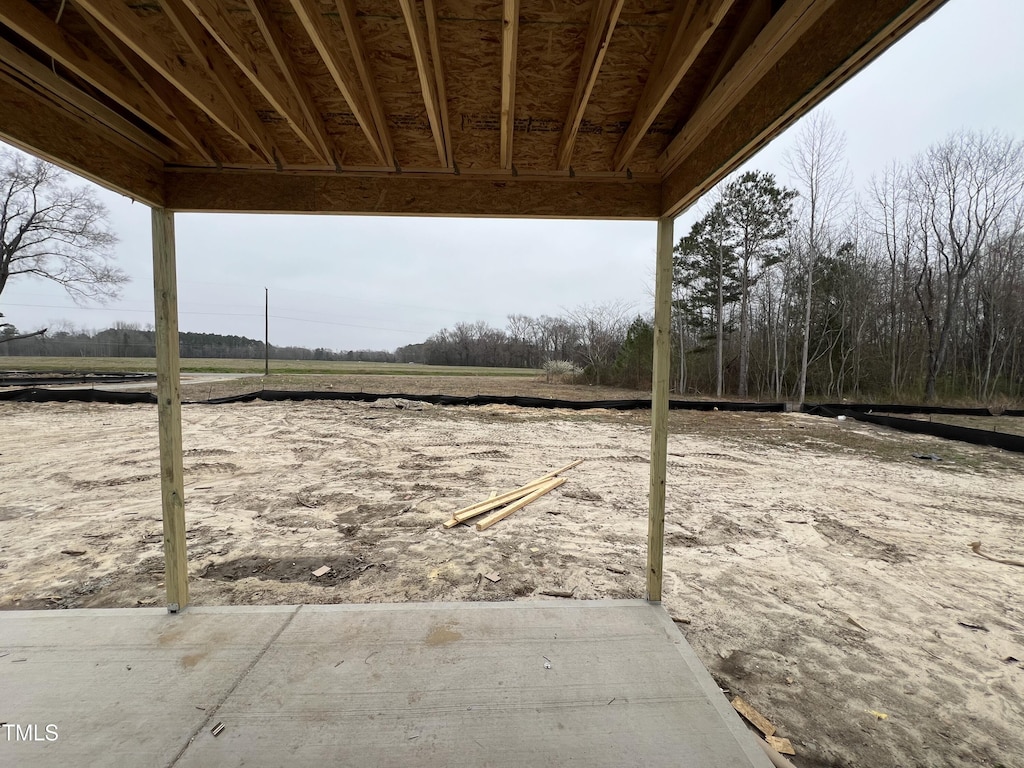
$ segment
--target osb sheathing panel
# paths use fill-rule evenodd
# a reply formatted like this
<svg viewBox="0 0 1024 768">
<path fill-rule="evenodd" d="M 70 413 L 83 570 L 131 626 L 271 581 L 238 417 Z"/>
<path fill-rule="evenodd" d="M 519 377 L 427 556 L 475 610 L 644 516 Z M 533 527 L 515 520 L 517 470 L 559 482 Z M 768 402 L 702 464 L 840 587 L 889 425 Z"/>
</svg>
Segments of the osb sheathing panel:
<svg viewBox="0 0 1024 768">
<path fill-rule="evenodd" d="M 271 17 L 279 26 L 288 42 L 292 59 L 297 69 L 305 79 L 313 100 L 321 109 L 327 131 L 338 151 L 338 162 L 344 166 L 375 166 L 380 165 L 350 106 L 343 97 L 325 64 L 288 0 L 272 0 L 268 3 Z M 333 1 L 319 3 L 321 11 L 326 18 L 330 43 L 355 76 L 355 67 L 350 48 L 341 25 L 336 6 Z M 355 88 L 358 93 L 363 94 L 361 84 L 355 82 Z"/>
<path fill-rule="evenodd" d="M 523 0 L 521 7 L 517 57 L 517 73 L 515 103 L 515 118 L 512 145 L 512 162 L 518 168 L 554 169 L 562 130 L 574 93 L 591 12 L 591 2 L 565 3 L 564 14 L 557 16 L 549 11 L 552 3 L 541 0 Z"/>
<path fill-rule="evenodd" d="M 442 0 L 438 5 L 438 32 L 445 72 L 454 161 L 461 168 L 495 169 L 499 167 L 501 91 L 501 58 L 502 4 L 500 0 Z"/>
<path fill-rule="evenodd" d="M 621 13 L 581 124 L 572 161 L 575 170 L 592 171 L 606 171 L 612 169 L 614 152 L 634 113 L 673 7 L 671 0 L 627 0 Z M 632 171 L 653 171 L 653 160 L 643 164 L 637 160 L 629 164 Z"/>
<path fill-rule="evenodd" d="M 712 77 L 738 23 L 742 18 L 750 4 L 749 0 L 740 0 L 734 4 L 701 52 L 637 147 L 629 166 L 635 170 L 653 170 L 658 157 L 681 128 L 695 107 L 702 94 L 707 81 Z"/>
<path fill-rule="evenodd" d="M 363 0 L 356 5 L 356 16 L 388 121 L 398 163 L 403 167 L 437 168 L 442 166 L 430 127 L 408 28 L 396 0 Z"/>
</svg>

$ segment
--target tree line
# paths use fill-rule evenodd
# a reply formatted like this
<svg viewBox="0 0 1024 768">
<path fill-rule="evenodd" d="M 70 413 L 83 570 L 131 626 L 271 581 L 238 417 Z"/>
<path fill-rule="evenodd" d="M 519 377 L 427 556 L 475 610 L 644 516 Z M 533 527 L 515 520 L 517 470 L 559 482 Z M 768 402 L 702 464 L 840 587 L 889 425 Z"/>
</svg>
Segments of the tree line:
<svg viewBox="0 0 1024 768">
<path fill-rule="evenodd" d="M 957 132 L 904 164 L 894 163 L 859 195 L 852 188 L 843 157 L 844 137 L 826 116 L 807 122 L 788 158 L 794 188 L 781 187 L 770 173 L 749 172 L 717 189 L 704 215 L 675 248 L 674 314 L 680 390 L 803 401 L 806 397 L 904 400 L 966 398 L 985 401 L 1022 398 L 1024 384 L 1024 144 L 999 134 Z"/>
<path fill-rule="evenodd" d="M 69 328 L 51 330 L 46 334 L 23 335 L 11 324 L 0 329 L 0 341 L 11 337 L 10 343 L 0 343 L 0 355 L 79 357 L 148 358 L 155 357 L 155 330 L 150 326 L 144 327 L 137 324 L 117 323 L 114 327 L 97 331 Z M 246 359 L 264 360 L 266 355 L 264 342 L 241 336 L 210 333 L 179 332 L 179 351 L 182 358 Z M 325 348 L 312 349 L 299 346 L 280 346 L 271 344 L 269 358 L 277 360 L 303 360 L 392 362 L 396 359 L 393 352 L 378 350 L 335 351 Z"/>
</svg>

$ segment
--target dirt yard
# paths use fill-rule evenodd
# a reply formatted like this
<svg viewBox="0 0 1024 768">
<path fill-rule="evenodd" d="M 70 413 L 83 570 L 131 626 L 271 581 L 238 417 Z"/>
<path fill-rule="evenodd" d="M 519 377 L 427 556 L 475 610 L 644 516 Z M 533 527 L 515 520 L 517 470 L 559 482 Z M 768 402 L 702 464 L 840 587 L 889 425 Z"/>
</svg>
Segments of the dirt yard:
<svg viewBox="0 0 1024 768">
<path fill-rule="evenodd" d="M 992 556 L 1024 561 L 1024 456 L 799 414 L 671 413 L 664 605 L 722 687 L 745 697 L 795 743 L 799 767 L 1024 766 L 1024 569 L 983 559 L 968 547 L 975 540 Z M 193 603 L 216 604 L 548 599 L 542 591 L 567 590 L 576 599 L 642 597 L 644 593 L 648 432 L 645 413 L 574 412 L 481 408 L 395 407 L 394 401 L 371 404 L 287 403 L 185 407 L 183 412 L 188 525 Z M 159 605 L 163 602 L 156 415 L 152 406 L 4 404 L 0 406 L 0 609 Z M 481 534 L 469 527 L 441 528 L 451 511 L 578 459 L 564 486 Z M 936 454 L 942 461 L 918 461 L 913 453 Z M 324 564 L 333 570 L 319 579 L 310 573 Z"/>
</svg>

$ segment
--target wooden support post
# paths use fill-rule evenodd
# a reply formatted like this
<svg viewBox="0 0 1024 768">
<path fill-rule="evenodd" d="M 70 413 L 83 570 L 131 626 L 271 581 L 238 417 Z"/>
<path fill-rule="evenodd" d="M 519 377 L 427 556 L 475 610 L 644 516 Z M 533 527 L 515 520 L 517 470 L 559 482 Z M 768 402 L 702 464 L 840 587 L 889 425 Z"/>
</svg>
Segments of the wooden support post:
<svg viewBox="0 0 1024 768">
<path fill-rule="evenodd" d="M 184 504 L 178 329 L 174 227 L 174 213 L 164 208 L 152 208 L 154 296 L 156 329 L 157 384 L 161 486 L 165 563 L 165 584 L 169 612 L 177 613 L 188 605 L 188 580 Z"/>
<path fill-rule="evenodd" d="M 666 485 L 670 351 L 670 335 L 673 235 L 673 218 L 666 217 L 658 219 L 657 240 L 655 300 L 653 375 L 651 414 L 652 423 L 651 438 L 647 575 L 647 600 L 660 603 L 662 594 Z"/>
</svg>

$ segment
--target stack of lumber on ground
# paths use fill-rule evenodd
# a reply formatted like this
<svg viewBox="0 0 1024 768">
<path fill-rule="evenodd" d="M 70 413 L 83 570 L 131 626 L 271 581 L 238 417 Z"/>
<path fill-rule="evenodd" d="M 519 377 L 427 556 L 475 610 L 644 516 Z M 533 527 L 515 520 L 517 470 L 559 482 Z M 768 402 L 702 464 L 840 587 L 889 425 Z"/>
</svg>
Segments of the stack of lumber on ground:
<svg viewBox="0 0 1024 768">
<path fill-rule="evenodd" d="M 580 464 L 584 460 L 580 459 L 552 472 L 546 474 L 518 488 L 469 506 L 455 512 L 443 525 L 447 529 L 490 512 L 475 524 L 476 530 L 482 531 L 565 483 L 565 479 L 557 476 Z"/>
</svg>

